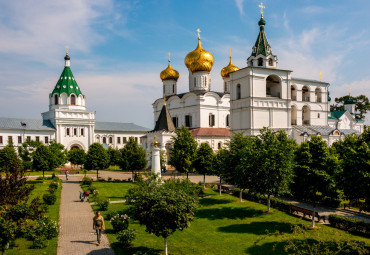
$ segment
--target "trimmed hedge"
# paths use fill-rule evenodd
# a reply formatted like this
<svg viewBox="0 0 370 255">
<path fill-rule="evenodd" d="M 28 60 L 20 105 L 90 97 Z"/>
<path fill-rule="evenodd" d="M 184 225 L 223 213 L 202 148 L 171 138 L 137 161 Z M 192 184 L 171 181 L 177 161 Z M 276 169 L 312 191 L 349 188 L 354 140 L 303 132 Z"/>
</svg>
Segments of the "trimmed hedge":
<svg viewBox="0 0 370 255">
<path fill-rule="evenodd" d="M 242 198 L 251 201 L 256 202 L 267 205 L 267 200 L 268 198 L 264 195 L 259 194 L 246 191 L 242 191 Z M 276 198 L 270 198 L 270 207 L 275 208 L 288 213 L 291 213 L 291 208 L 292 204 L 289 203 L 278 199 Z M 235 188 L 232 193 L 235 196 L 239 197 L 240 193 L 240 189 L 236 188 Z"/>
<path fill-rule="evenodd" d="M 333 214 L 332 214 L 330 215 L 329 216 L 329 221 L 331 226 L 345 230 L 351 232 L 359 233 L 363 234 L 370 235 L 370 223 L 367 223 L 363 221 L 346 217 L 341 216 Z"/>
</svg>

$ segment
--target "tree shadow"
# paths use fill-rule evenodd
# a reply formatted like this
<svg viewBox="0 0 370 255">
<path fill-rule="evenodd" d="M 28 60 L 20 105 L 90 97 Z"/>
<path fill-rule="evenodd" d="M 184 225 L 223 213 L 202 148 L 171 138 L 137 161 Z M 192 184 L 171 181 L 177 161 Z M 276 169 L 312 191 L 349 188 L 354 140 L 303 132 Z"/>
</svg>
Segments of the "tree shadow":
<svg viewBox="0 0 370 255">
<path fill-rule="evenodd" d="M 206 198 L 203 198 L 199 200 L 199 204 L 203 206 L 210 206 L 220 204 L 225 204 L 233 202 L 231 200 L 223 199 Z"/>
<path fill-rule="evenodd" d="M 289 243 L 285 242 L 268 242 L 270 243 L 266 243 L 259 245 L 256 244 L 246 249 L 245 252 L 247 254 L 254 255 L 277 254 L 288 254 L 288 253 L 284 251 L 284 246 L 285 246 Z"/>
<path fill-rule="evenodd" d="M 196 213 L 196 217 L 201 218 L 206 218 L 211 220 L 224 219 L 241 219 L 259 216 L 260 215 L 262 215 L 262 211 L 244 207 L 237 208 L 223 207 L 224 208 L 204 209 L 199 209 Z"/>
<path fill-rule="evenodd" d="M 108 248 L 104 248 L 96 250 L 95 250 L 88 253 L 86 254 L 89 255 L 95 255 L 108 254 L 112 254 L 112 252 L 110 250 L 112 249 Z"/>
<path fill-rule="evenodd" d="M 157 255 L 164 251 L 161 250 L 152 248 L 150 248 L 141 246 L 139 247 L 134 247 L 122 248 L 122 246 L 117 242 L 113 243 L 111 245 L 114 250 L 116 255 L 124 254 L 125 255 L 143 254 L 148 255 Z"/>
<path fill-rule="evenodd" d="M 263 221 L 265 222 L 253 222 L 249 224 L 235 224 L 223 227 L 219 227 L 217 231 L 228 233 L 252 233 L 256 235 L 264 235 L 268 233 L 273 233 L 277 231 L 277 230 L 282 233 L 292 233 L 292 228 L 294 225 L 290 223 L 284 222 Z"/>
</svg>

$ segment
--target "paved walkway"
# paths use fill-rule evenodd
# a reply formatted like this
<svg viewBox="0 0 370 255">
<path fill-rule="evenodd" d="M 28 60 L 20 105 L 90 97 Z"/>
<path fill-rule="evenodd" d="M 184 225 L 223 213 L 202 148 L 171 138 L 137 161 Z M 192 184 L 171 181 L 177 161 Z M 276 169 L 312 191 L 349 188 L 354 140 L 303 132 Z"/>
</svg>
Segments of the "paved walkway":
<svg viewBox="0 0 370 255">
<path fill-rule="evenodd" d="M 94 214 L 89 203 L 85 202 L 80 202 L 78 198 L 79 194 L 79 191 L 82 191 L 78 182 L 81 177 L 79 176 L 70 176 L 69 180 L 67 183 L 63 177 L 62 193 L 61 197 L 60 218 L 59 222 L 61 226 L 58 243 L 58 255 L 82 255 L 86 254 L 93 255 L 114 255 L 114 253 L 105 234 L 102 234 L 101 245 L 97 246 L 96 234 L 92 227 L 92 221 Z"/>
</svg>

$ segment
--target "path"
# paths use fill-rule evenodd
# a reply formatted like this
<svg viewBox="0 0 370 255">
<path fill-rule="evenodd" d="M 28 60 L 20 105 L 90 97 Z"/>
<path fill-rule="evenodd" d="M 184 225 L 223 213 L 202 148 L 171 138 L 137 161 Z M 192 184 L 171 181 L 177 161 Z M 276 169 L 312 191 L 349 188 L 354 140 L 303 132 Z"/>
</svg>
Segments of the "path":
<svg viewBox="0 0 370 255">
<path fill-rule="evenodd" d="M 93 255 L 114 255 L 114 253 L 105 234 L 102 234 L 101 246 L 97 246 L 96 234 L 92 227 L 92 221 L 94 214 L 89 203 L 85 202 L 80 202 L 78 198 L 79 192 L 81 189 L 78 180 L 82 178 L 78 176 L 70 176 L 69 180 L 67 183 L 63 177 L 63 181 L 60 211 L 60 226 L 61 226 L 58 243 L 58 255 L 82 255 L 86 254 Z"/>
</svg>

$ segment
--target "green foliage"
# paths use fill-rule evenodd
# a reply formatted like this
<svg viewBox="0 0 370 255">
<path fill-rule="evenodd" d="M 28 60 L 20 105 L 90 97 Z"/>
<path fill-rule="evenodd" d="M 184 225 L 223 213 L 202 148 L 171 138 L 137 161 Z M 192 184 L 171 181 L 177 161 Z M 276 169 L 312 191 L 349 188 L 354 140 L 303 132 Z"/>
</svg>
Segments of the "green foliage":
<svg viewBox="0 0 370 255">
<path fill-rule="evenodd" d="M 111 217 L 110 222 L 113 228 L 114 232 L 118 233 L 119 232 L 127 229 L 129 225 L 129 221 L 130 217 L 125 214 L 121 214 L 121 215 L 117 213 L 117 214 Z"/>
<path fill-rule="evenodd" d="M 32 248 L 35 249 L 41 249 L 46 247 L 47 245 L 47 240 L 42 236 L 40 237 L 36 237 L 33 241 Z"/>
<path fill-rule="evenodd" d="M 364 119 L 366 114 L 370 109 L 370 102 L 367 96 L 363 95 L 357 96 L 358 97 L 354 97 L 347 95 L 339 98 L 335 98 L 335 104 L 331 105 L 330 108 L 331 111 L 340 111 L 344 110 L 344 102 L 351 97 L 355 99 L 356 100 L 355 107 L 356 115 L 356 119 Z"/>
<path fill-rule="evenodd" d="M 120 166 L 122 170 L 144 170 L 147 164 L 146 155 L 146 151 L 140 146 L 138 144 L 133 137 L 129 137 L 129 139 L 125 147 L 120 150 L 121 155 Z"/>
<path fill-rule="evenodd" d="M 49 240 L 53 238 L 58 236 L 59 230 L 59 226 L 57 222 L 52 220 L 51 219 L 47 217 L 43 217 L 38 220 L 28 222 L 27 228 L 28 230 L 26 237 L 30 240 L 35 240 L 39 238 Z"/>
<path fill-rule="evenodd" d="M 182 191 L 191 196 L 198 197 L 204 194 L 203 189 L 198 185 L 194 183 L 193 183 L 188 179 L 171 178 L 171 179 L 165 181 L 163 185 L 167 188 L 170 189 L 174 190 L 178 190 Z"/>
<path fill-rule="evenodd" d="M 123 247 L 129 247 L 131 243 L 135 240 L 136 236 L 136 231 L 132 229 L 126 229 L 121 231 L 117 234 L 117 238 L 119 242 L 122 246 Z"/>
<path fill-rule="evenodd" d="M 48 147 L 42 144 L 40 144 L 37 148 L 33 156 L 33 168 L 36 170 L 43 171 L 47 171 L 53 169 L 54 163 L 54 162 L 52 159 L 53 155 Z"/>
<path fill-rule="evenodd" d="M 54 181 L 50 183 L 49 187 L 49 191 L 50 193 L 54 193 L 58 188 L 59 184 L 56 182 Z"/>
<path fill-rule="evenodd" d="M 51 161 L 51 165 L 50 169 L 54 169 L 60 167 L 64 165 L 68 162 L 67 150 L 65 149 L 64 145 L 61 144 L 56 142 L 55 140 L 51 140 L 49 145 L 48 147 L 50 152 L 52 156 L 50 160 Z"/>
<path fill-rule="evenodd" d="M 33 166 L 32 162 L 33 160 L 33 156 L 37 148 L 41 143 L 37 141 L 27 139 L 26 141 L 22 143 L 22 145 L 18 147 L 18 154 L 21 159 L 22 159 L 23 163 L 25 169 L 32 169 L 33 171 Z"/>
<path fill-rule="evenodd" d="M 89 170 L 95 170 L 104 169 L 109 166 L 109 156 L 107 152 L 100 143 L 94 143 L 89 146 L 88 152 L 86 157 L 85 168 Z"/>
<path fill-rule="evenodd" d="M 204 188 L 205 186 L 205 175 L 209 175 L 212 174 L 213 170 L 213 165 L 215 156 L 213 151 L 211 147 L 210 147 L 208 143 L 201 143 L 199 147 L 196 151 L 195 157 L 193 161 L 193 166 L 198 173 L 204 175 Z"/>
<path fill-rule="evenodd" d="M 107 211 L 110 203 L 110 200 L 106 198 L 97 197 L 95 200 L 96 202 L 97 207 L 98 205 L 98 210 L 101 211 Z"/>
<path fill-rule="evenodd" d="M 110 161 L 109 164 L 110 166 L 119 165 L 120 165 L 121 155 L 120 151 L 111 147 L 108 147 L 107 153 L 108 153 Z"/>
<path fill-rule="evenodd" d="M 216 154 L 214 158 L 213 168 L 214 170 L 213 172 L 216 176 L 223 177 L 225 173 L 229 166 L 228 165 L 228 160 L 230 157 L 229 153 L 230 154 L 229 150 L 225 149 L 219 149 Z"/>
<path fill-rule="evenodd" d="M 8 243 L 10 243 L 15 237 L 16 231 L 16 227 L 14 223 L 3 218 L 2 218 L 0 214 L 0 246 L 2 251 L 4 252 Z"/>
<path fill-rule="evenodd" d="M 82 179 L 82 184 L 85 185 L 90 186 L 92 183 L 92 179 L 86 176 Z"/>
<path fill-rule="evenodd" d="M 57 198 L 55 194 L 53 193 L 47 193 L 43 195 L 43 200 L 45 204 L 50 205 L 56 204 L 55 203 Z"/>
<path fill-rule="evenodd" d="M 0 152 L 0 206 L 10 204 L 15 205 L 22 201 L 26 201 L 29 195 L 33 189 L 33 185 L 26 185 L 25 171 L 23 170 L 21 162 L 16 153 L 13 147 L 8 145 L 1 149 Z"/>
<path fill-rule="evenodd" d="M 169 164 L 175 167 L 177 171 L 188 174 L 194 172 L 193 161 L 195 157 L 197 146 L 196 142 L 189 130 L 185 127 L 181 127 L 180 129 L 176 129 L 176 135 L 170 139 L 172 139 L 172 145 L 170 151 L 170 157 Z"/>
<path fill-rule="evenodd" d="M 86 158 L 87 155 L 83 149 L 81 149 L 75 148 L 77 149 L 73 149 L 69 151 L 68 152 L 68 158 L 69 160 L 72 164 L 81 165 L 85 164 Z"/>
<path fill-rule="evenodd" d="M 342 229 L 348 231 L 363 234 L 370 235 L 370 223 L 367 223 L 363 221 L 351 218 L 341 216 L 333 214 L 329 215 L 329 221 L 331 226 Z"/>
</svg>

